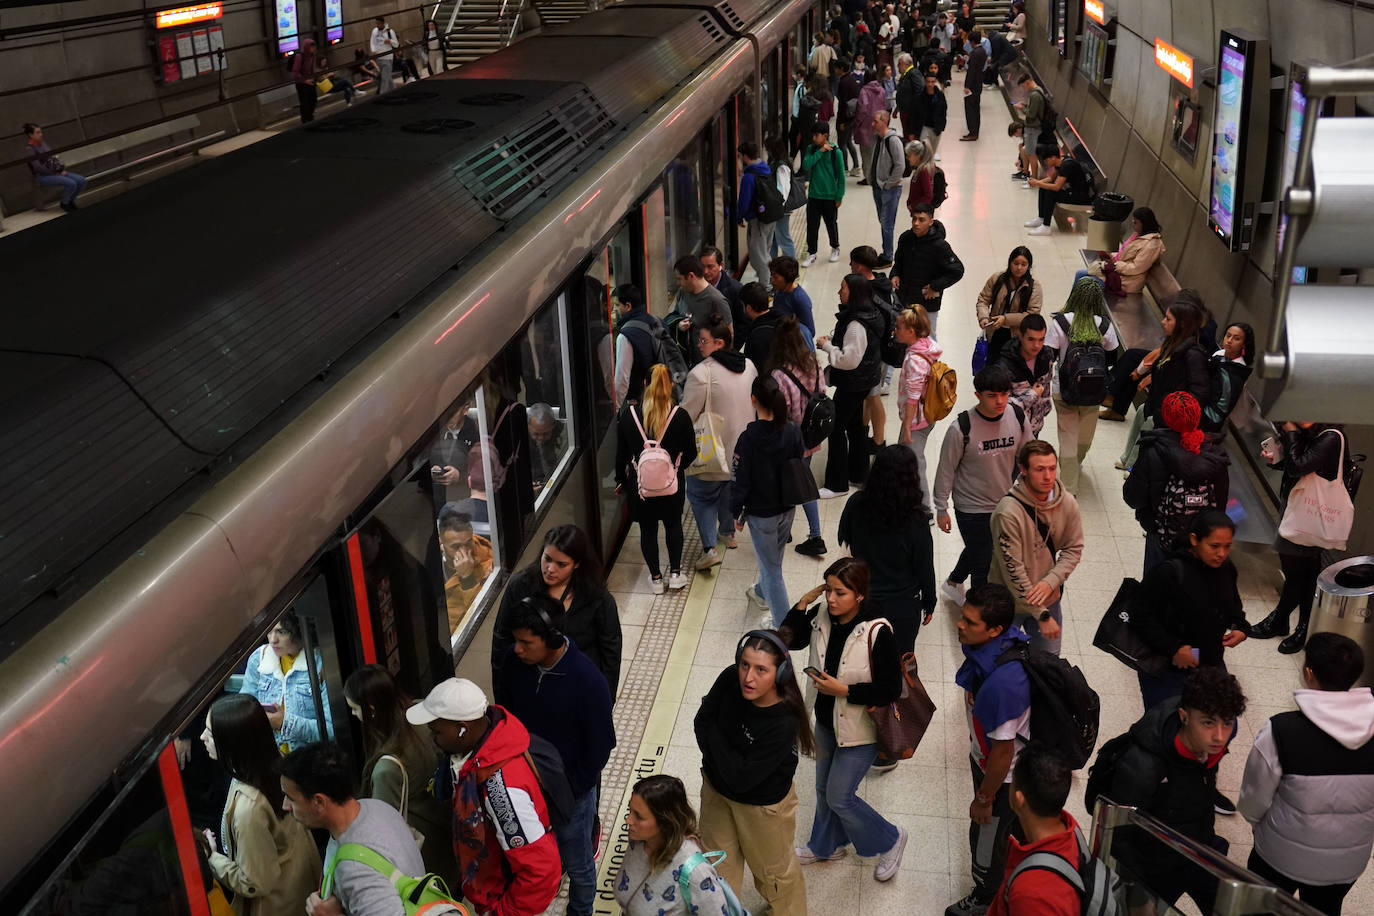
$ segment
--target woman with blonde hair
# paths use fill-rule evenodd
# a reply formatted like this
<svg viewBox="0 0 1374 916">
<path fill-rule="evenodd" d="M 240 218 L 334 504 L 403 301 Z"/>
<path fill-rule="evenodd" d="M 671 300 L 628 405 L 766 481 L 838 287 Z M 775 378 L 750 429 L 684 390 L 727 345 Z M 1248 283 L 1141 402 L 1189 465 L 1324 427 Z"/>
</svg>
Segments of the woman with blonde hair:
<svg viewBox="0 0 1374 916">
<path fill-rule="evenodd" d="M 634 786 L 625 819 L 630 843 L 614 887 L 614 895 L 625 916 L 689 916 L 729 912 L 724 887 L 712 864 L 702 857 L 702 849 L 697 839 L 697 819 L 680 778 L 667 775 L 656 775 L 639 780 Z M 689 868 L 686 883 L 682 880 L 684 867 Z M 682 892 L 684 882 L 691 889 L 687 895 Z"/>
<path fill-rule="evenodd" d="M 907 346 L 898 385 L 902 422 L 898 443 L 914 451 L 918 462 L 922 494 L 921 504 L 928 510 L 931 492 L 925 453 L 927 440 L 934 425 L 925 417 L 923 403 L 930 371 L 934 363 L 941 358 L 943 351 L 938 342 L 932 337 L 929 317 L 923 307 L 914 305 L 898 313 L 894 333 L 897 340 Z"/>
<path fill-rule="evenodd" d="M 641 401 L 627 403 L 618 421 L 616 471 L 617 491 L 627 495 L 632 518 L 640 524 L 641 549 L 650 574 L 653 593 L 662 594 L 665 588 L 658 547 L 658 525 L 663 524 L 668 551 L 668 588 L 681 589 L 689 582 L 682 572 L 683 533 L 682 516 L 685 500 L 685 468 L 695 460 L 697 452 L 694 428 L 689 415 L 674 402 L 670 372 L 662 363 L 652 367 Z M 642 494 L 639 479 L 639 460 L 649 442 L 657 443 L 670 456 L 676 471 L 676 485 L 666 488 L 672 491 L 659 494 Z"/>
</svg>

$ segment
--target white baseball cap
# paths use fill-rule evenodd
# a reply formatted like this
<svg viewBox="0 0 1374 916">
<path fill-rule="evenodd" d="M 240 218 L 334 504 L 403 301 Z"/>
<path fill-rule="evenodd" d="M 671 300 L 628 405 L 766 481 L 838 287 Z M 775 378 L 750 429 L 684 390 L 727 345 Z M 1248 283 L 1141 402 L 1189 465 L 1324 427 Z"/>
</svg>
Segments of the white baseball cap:
<svg viewBox="0 0 1374 916">
<path fill-rule="evenodd" d="M 472 721 L 481 718 L 485 714 L 489 704 L 484 691 L 472 681 L 460 678 L 450 678 L 436 685 L 423 700 L 410 707 L 406 713 L 407 720 L 413 725 L 421 725 L 440 719 L 458 722 Z"/>
</svg>

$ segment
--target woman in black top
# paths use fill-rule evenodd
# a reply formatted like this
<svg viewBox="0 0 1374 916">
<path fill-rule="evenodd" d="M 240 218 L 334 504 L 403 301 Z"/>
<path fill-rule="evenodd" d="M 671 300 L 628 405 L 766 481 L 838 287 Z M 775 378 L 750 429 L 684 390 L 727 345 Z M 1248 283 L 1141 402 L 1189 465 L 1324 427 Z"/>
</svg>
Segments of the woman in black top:
<svg viewBox="0 0 1374 916">
<path fill-rule="evenodd" d="M 1156 428 L 1163 428 L 1163 421 L 1161 411 L 1164 398 L 1173 391 L 1188 391 L 1200 404 L 1207 403 L 1210 386 L 1209 360 L 1210 354 L 1199 342 L 1199 334 L 1206 320 L 1206 314 L 1199 305 L 1184 294 L 1190 291 L 1180 291 L 1173 304 L 1169 306 L 1161 323 L 1166 336 L 1160 348 L 1159 356 L 1152 365 L 1145 408 L 1147 417 L 1154 420 Z"/>
<path fill-rule="evenodd" d="M 937 599 L 928 511 L 923 504 L 918 461 L 913 451 L 897 444 L 880 449 L 875 458 L 866 487 L 848 499 L 839 520 L 838 537 L 841 543 L 848 545 L 853 556 L 868 563 L 873 581 L 868 602 L 876 616 L 885 617 L 891 622 L 899 654 L 912 651 L 920 624 L 931 619 Z"/>
<path fill-rule="evenodd" d="M 1157 677 L 1137 672 L 1145 710 L 1181 695 L 1187 672 L 1200 665 L 1225 667 L 1222 653 L 1245 639 L 1249 631 L 1237 585 L 1237 570 L 1229 558 L 1236 524 L 1220 509 L 1209 509 L 1194 515 L 1187 538 L 1187 546 L 1182 546 L 1146 573 L 1133 608 L 1132 619 L 1141 638 L 1156 652 L 1171 662 Z"/>
<path fill-rule="evenodd" d="M 816 338 L 816 350 L 826 352 L 830 364 L 826 380 L 837 389 L 834 397 L 835 421 L 828 440 L 829 451 L 820 497 L 830 499 L 847 491 L 851 483 L 861 485 L 865 482 L 869 468 L 869 442 L 863 415 L 863 405 L 870 392 L 882 381 L 880 346 L 884 329 L 884 321 L 873 301 L 871 283 L 859 274 L 848 274 L 839 287 L 840 308 L 834 334 Z"/>
<path fill-rule="evenodd" d="M 702 756 L 703 781 L 700 812 L 700 834 L 707 848 L 724 850 L 729 854 L 717 869 L 733 888 L 743 882 L 743 866 L 747 861 L 758 892 L 776 913 L 805 914 L 806 908 L 805 884 L 793 849 L 797 800 L 793 782 L 799 752 L 813 756 L 815 749 L 814 735 L 786 646 L 771 629 L 748 632 L 738 645 L 735 664 L 723 670 L 699 707 L 693 724 Z"/>
<path fill-rule="evenodd" d="M 803 865 L 843 857 L 850 842 L 860 856 L 878 856 L 875 878 L 883 882 L 895 875 L 907 839 L 905 830 L 892 825 L 855 793 L 877 754 L 877 730 L 866 708 L 891 703 L 901 695 L 901 674 L 896 640 L 889 625 L 869 607 L 870 573 L 865 562 L 847 556 L 830 565 L 823 584 L 809 591 L 790 611 L 778 633 L 792 650 L 810 645 L 808 672 L 816 691 L 816 812 L 807 845 L 797 847 L 796 854 Z M 808 605 L 825 593 L 825 611 Z"/>
<path fill-rule="evenodd" d="M 1251 630 L 1251 636 L 1262 639 L 1285 635 L 1279 646 L 1279 653 L 1295 654 L 1304 647 L 1318 577 L 1322 567 L 1321 548 L 1296 544 L 1276 535 L 1275 546 L 1284 576 L 1284 585 L 1276 608 Z M 1277 455 L 1262 454 L 1272 466 L 1283 470 L 1280 497 L 1286 511 L 1290 492 L 1301 477 L 1314 472 L 1327 480 L 1336 480 L 1342 475 L 1343 427 L 1335 424 L 1299 423 L 1288 422 L 1281 425 L 1281 452 Z M 1289 636 L 1289 619 L 1294 606 L 1299 609 L 1298 627 Z"/>
<path fill-rule="evenodd" d="M 688 581 L 681 571 L 684 540 L 682 517 L 685 500 L 685 470 L 696 458 L 696 439 L 692 422 L 686 411 L 678 409 L 673 397 L 671 377 L 667 367 L 660 363 L 653 366 L 641 401 L 628 403 L 618 419 L 616 470 L 617 491 L 628 497 L 631 515 L 641 526 L 641 549 L 650 573 L 653 593 L 662 594 L 665 587 L 658 550 L 658 524 L 663 523 L 668 551 L 670 577 L 666 585 L 676 590 L 685 587 Z M 647 440 L 657 440 L 672 458 L 677 469 L 677 489 L 673 494 L 640 498 L 636 465 Z"/>
<path fill-rule="evenodd" d="M 559 602 L 566 611 L 561 629 L 593 663 L 607 680 L 613 702 L 616 695 L 621 665 L 622 635 L 616 600 L 604 586 L 602 568 L 589 538 L 581 528 L 571 524 L 555 526 L 545 536 L 539 561 L 513 575 L 505 590 L 495 622 L 492 640 L 492 671 L 499 669 L 513 640 L 509 624 L 523 599 L 542 593 Z"/>
</svg>

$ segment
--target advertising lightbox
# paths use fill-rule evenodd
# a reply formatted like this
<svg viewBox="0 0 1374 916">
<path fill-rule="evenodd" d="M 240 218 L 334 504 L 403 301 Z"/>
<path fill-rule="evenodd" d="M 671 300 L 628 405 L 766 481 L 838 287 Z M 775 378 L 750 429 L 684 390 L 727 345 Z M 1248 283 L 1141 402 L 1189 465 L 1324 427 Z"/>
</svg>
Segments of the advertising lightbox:
<svg viewBox="0 0 1374 916">
<path fill-rule="evenodd" d="M 1221 30 L 1220 43 L 1209 204 L 1209 228 L 1233 252 L 1248 250 L 1252 241 L 1264 169 L 1269 82 L 1269 45 L 1267 40 L 1248 32 Z"/>
</svg>

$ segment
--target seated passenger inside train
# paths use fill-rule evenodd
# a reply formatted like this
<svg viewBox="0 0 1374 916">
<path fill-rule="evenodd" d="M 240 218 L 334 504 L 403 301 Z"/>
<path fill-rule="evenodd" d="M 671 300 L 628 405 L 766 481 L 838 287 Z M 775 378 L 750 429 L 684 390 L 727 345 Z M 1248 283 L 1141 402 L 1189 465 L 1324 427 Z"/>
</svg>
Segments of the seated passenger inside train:
<svg viewBox="0 0 1374 916">
<path fill-rule="evenodd" d="M 565 428 L 556 415 L 555 409 L 547 403 L 539 402 L 528 408 L 528 432 L 534 491 L 536 495 L 553 476 L 561 459 L 567 450 Z"/>
<path fill-rule="evenodd" d="M 490 539 L 475 533 L 471 518 L 460 509 L 457 504 L 449 503 L 442 508 L 437 522 L 441 551 L 450 634 L 456 633 L 464 617 L 493 568 L 493 553 Z"/>
</svg>

